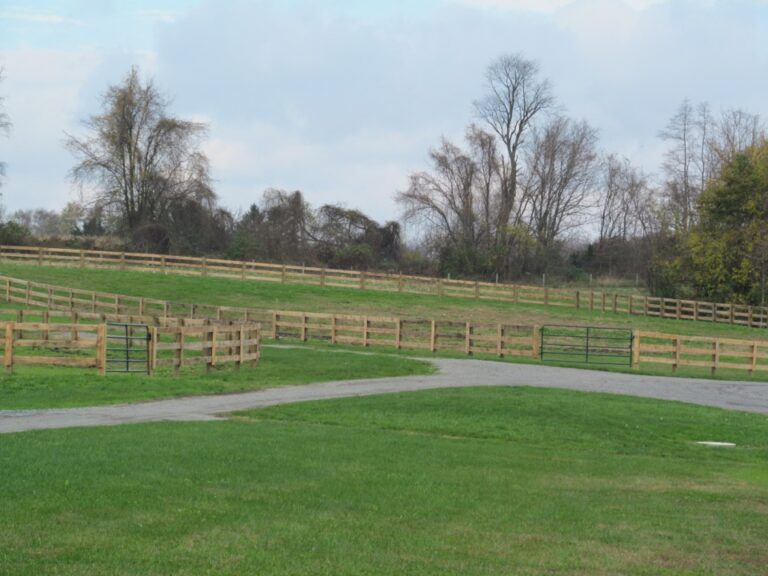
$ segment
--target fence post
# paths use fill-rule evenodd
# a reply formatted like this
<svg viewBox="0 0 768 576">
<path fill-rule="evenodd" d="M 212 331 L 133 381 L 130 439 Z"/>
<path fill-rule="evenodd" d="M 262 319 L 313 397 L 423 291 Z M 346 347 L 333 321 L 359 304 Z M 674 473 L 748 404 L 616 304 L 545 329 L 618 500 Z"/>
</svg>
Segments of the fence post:
<svg viewBox="0 0 768 576">
<path fill-rule="evenodd" d="M 403 276 L 401 271 L 399 272 L 398 283 L 398 292 L 402 292 L 403 290 Z"/>
<path fill-rule="evenodd" d="M 206 372 L 210 372 L 215 365 L 216 355 L 216 342 L 217 330 L 215 326 L 208 326 L 208 329 L 205 334 L 205 340 L 208 344 L 205 351 L 206 355 L 210 354 L 210 359 L 206 363 Z"/>
<path fill-rule="evenodd" d="M 10 375 L 13 371 L 13 359 L 14 337 L 14 322 L 7 322 L 5 328 L 4 353 L 4 364 L 6 373 Z"/>
<path fill-rule="evenodd" d="M 49 310 L 45 309 L 42 313 L 41 318 L 42 323 L 47 326 L 42 332 L 42 336 L 43 340 L 49 340 L 49 332 L 48 328 L 49 318 Z"/>
<path fill-rule="evenodd" d="M 400 350 L 402 341 L 402 320 L 398 317 L 395 322 L 396 326 L 396 332 L 395 345 L 396 349 Z"/>
<path fill-rule="evenodd" d="M 337 341 L 337 316 L 334 314 L 331 319 L 331 343 L 336 345 Z"/>
<path fill-rule="evenodd" d="M 605 292 L 601 292 L 601 310 L 604 314 L 606 310 L 606 294 Z"/>
<path fill-rule="evenodd" d="M 368 347 L 368 332 L 369 324 L 368 317 L 364 315 L 363 320 L 363 345 L 364 347 Z"/>
<path fill-rule="evenodd" d="M 479 281 L 476 280 L 474 284 L 474 295 L 475 299 L 479 299 Z"/>
<path fill-rule="evenodd" d="M 756 368 L 757 358 L 757 342 L 752 342 L 751 347 L 751 366 L 749 370 L 750 377 L 753 374 Z"/>
<path fill-rule="evenodd" d="M 307 340 L 307 325 L 308 319 L 306 315 L 307 314 L 302 314 L 301 319 L 301 321 L 300 338 L 302 342 L 306 342 Z"/>
<path fill-rule="evenodd" d="M 594 309 L 594 291 L 590 291 L 590 302 L 589 307 L 590 305 L 590 311 L 593 311 Z"/>
<path fill-rule="evenodd" d="M 365 272 L 360 271 L 362 272 L 359 272 L 359 287 L 362 291 L 366 289 L 366 276 Z"/>
<path fill-rule="evenodd" d="M 503 324 L 497 324 L 497 354 L 500 358 L 504 358 L 504 340 L 505 332 Z"/>
<path fill-rule="evenodd" d="M 714 375 L 717 369 L 719 364 L 720 350 L 720 344 L 719 339 L 716 338 L 713 342 L 713 351 L 712 360 L 713 364 L 711 370 L 711 374 Z"/>
<path fill-rule="evenodd" d="M 532 357 L 537 359 L 540 355 L 540 347 L 541 329 L 537 324 L 532 326 L 531 344 L 532 348 Z"/>
<path fill-rule="evenodd" d="M 465 327 L 465 350 L 467 355 L 472 355 L 472 329 L 471 322 L 467 321 Z"/>
<path fill-rule="evenodd" d="M 580 290 L 576 290 L 575 295 L 575 305 L 576 309 L 580 309 Z"/>
<path fill-rule="evenodd" d="M 679 336 L 675 336 L 674 341 L 674 348 L 675 346 L 674 354 L 673 373 L 677 371 L 680 362 L 681 346 L 681 340 Z"/>
<path fill-rule="evenodd" d="M 39 248 L 38 249 L 38 266 L 42 266 L 43 248 L 41 247 Z"/>
<path fill-rule="evenodd" d="M 157 327 L 153 326 L 148 328 L 150 337 L 148 344 L 148 374 L 153 375 L 155 371 L 157 363 L 157 355 L 158 333 Z"/>
<path fill-rule="evenodd" d="M 632 331 L 632 369 L 639 369 L 640 365 L 641 347 L 641 342 L 640 331 L 636 329 Z"/>
<path fill-rule="evenodd" d="M 430 351 L 434 353 L 437 349 L 437 339 L 436 322 L 433 318 L 431 321 L 430 345 Z"/>
<path fill-rule="evenodd" d="M 279 314 L 275 311 L 273 311 L 272 316 L 272 338 L 277 341 L 279 338 L 278 324 L 279 322 Z"/>
<path fill-rule="evenodd" d="M 183 366 L 184 356 L 184 320 L 181 318 L 181 325 L 177 327 L 175 342 L 177 346 L 174 356 L 174 374 L 177 374 Z"/>
<path fill-rule="evenodd" d="M 97 326 L 96 349 L 96 362 L 99 374 L 103 376 L 106 372 L 106 324 L 102 323 Z"/>
<path fill-rule="evenodd" d="M 544 305 L 549 305 L 549 288 L 550 287 L 546 286 L 544 288 Z"/>
<path fill-rule="evenodd" d="M 9 303 L 11 302 L 11 283 L 10 278 L 6 278 L 6 287 L 5 291 L 6 295 L 5 301 Z"/>
<path fill-rule="evenodd" d="M 246 350 L 245 349 L 246 330 L 243 324 L 241 324 L 239 330 L 239 350 L 238 359 L 236 363 L 236 369 L 239 371 L 241 367 L 244 360 Z"/>
</svg>

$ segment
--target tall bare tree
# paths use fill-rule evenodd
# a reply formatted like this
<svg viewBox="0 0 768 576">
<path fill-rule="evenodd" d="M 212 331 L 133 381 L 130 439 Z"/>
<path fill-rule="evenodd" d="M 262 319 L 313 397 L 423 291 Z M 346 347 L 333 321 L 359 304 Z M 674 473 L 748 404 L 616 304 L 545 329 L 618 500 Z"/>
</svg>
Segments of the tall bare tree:
<svg viewBox="0 0 768 576">
<path fill-rule="evenodd" d="M 698 181 L 694 175 L 694 160 L 697 148 L 697 126 L 694 107 L 692 103 L 686 99 L 681 104 L 666 126 L 659 134 L 662 139 L 670 143 L 670 148 L 666 151 L 663 169 L 667 178 L 666 187 L 669 207 L 674 219 L 675 226 L 678 230 L 685 231 L 691 228 L 696 221 L 696 201 L 699 194 Z"/>
<path fill-rule="evenodd" d="M 650 217 L 653 211 L 651 200 L 651 193 L 646 176 L 631 164 L 628 159 L 609 154 L 601 161 L 600 176 L 597 184 L 598 194 L 597 198 L 599 217 L 598 244 L 616 239 L 624 241 L 652 233 L 653 229 Z"/>
<path fill-rule="evenodd" d="M 526 173 L 523 184 L 524 198 L 529 216 L 531 230 L 541 247 L 547 250 L 554 248 L 556 241 L 569 229 L 583 223 L 582 218 L 591 207 L 590 200 L 597 164 L 597 131 L 585 122 L 575 122 L 563 116 L 557 116 L 542 127 L 534 129 L 531 143 L 526 153 Z"/>
<path fill-rule="evenodd" d="M 210 185 L 207 159 L 198 146 L 207 128 L 204 124 L 171 117 L 168 113 L 168 102 L 151 81 L 142 83 L 138 69 L 133 68 L 119 85 L 109 87 L 104 96 L 102 112 L 87 119 L 84 123 L 89 133 L 82 138 L 67 134 L 67 145 L 78 161 L 71 174 L 75 182 L 93 185 L 97 202 L 107 208 L 117 212 L 128 232 L 134 233 L 140 227 L 156 223 L 166 218 L 172 207 L 191 199 L 198 201 L 201 205 L 210 204 L 215 196 Z"/>
<path fill-rule="evenodd" d="M 535 119 L 554 105 L 554 99 L 549 82 L 541 78 L 538 64 L 519 55 L 506 55 L 499 58 L 490 65 L 486 74 L 486 95 L 475 103 L 476 114 L 500 140 L 503 151 L 499 168 L 501 183 L 498 203 L 496 207 L 495 240 L 498 257 L 495 265 L 497 272 L 502 272 L 509 249 L 509 229 L 518 199 L 519 158 L 526 136 L 532 127 Z"/>
<path fill-rule="evenodd" d="M 7 113 L 5 112 L 4 103 L 5 98 L 0 94 L 0 134 L 4 134 L 7 135 L 10 129 L 11 125 L 10 119 Z M 5 162 L 0 160 L 0 185 L 2 185 L 2 179 L 5 174 Z M 0 83 L 1 85 L 4 75 L 4 70 L 0 67 Z"/>
</svg>

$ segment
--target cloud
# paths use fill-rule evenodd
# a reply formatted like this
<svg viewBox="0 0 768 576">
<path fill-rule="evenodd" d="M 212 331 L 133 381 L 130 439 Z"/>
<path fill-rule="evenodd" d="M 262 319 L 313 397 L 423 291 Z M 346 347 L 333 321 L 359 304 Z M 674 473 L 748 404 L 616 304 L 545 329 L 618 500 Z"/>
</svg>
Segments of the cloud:
<svg viewBox="0 0 768 576">
<path fill-rule="evenodd" d="M 12 8 L 0 11 L 0 20 L 7 20 L 32 23 L 53 24 L 83 25 L 83 20 L 72 18 L 46 11 L 33 10 L 22 8 Z"/>
<path fill-rule="evenodd" d="M 714 108 L 736 106 L 767 115 L 768 65 L 768 3 L 751 1 L 551 0 L 536 2 L 489 0 L 432 2 L 413 12 L 404 2 L 384 14 L 347 10 L 344 3 L 206 1 L 184 10 L 175 5 L 172 18 L 154 25 L 151 42 L 108 49 L 88 47 L 93 29 L 83 30 L 79 48 L 46 52 L 23 50 L 2 52 L 8 79 L 2 86 L 16 128 L 11 140 L 0 141 L 0 154 L 9 164 L 6 200 L 13 207 L 63 204 L 70 189 L 64 177 L 73 160 L 61 146 L 62 130 L 78 130 L 78 120 L 98 111 L 102 91 L 119 81 L 136 62 L 172 100 L 171 112 L 179 116 L 210 121 L 210 137 L 206 146 L 221 202 L 232 208 L 248 206 L 269 186 L 303 190 L 312 203 L 340 202 L 363 210 L 382 220 L 398 215 L 392 195 L 406 186 L 409 172 L 426 168 L 429 150 L 443 135 L 460 141 L 466 125 L 473 120 L 472 101 L 483 94 L 483 71 L 492 59 L 503 53 L 520 52 L 538 61 L 567 113 L 596 125 L 605 149 L 627 155 L 650 172 L 658 168 L 661 146 L 657 134 L 683 98 L 709 101 Z M 103 31 L 120 39 L 119 28 Z"/>
<path fill-rule="evenodd" d="M 490 8 L 534 12 L 549 13 L 553 13 L 572 5 L 578 3 L 579 0 L 452 0 L 457 3 L 473 7 Z M 638 10 L 642 10 L 669 0 L 612 0 L 612 4 L 626 6 Z"/>
</svg>

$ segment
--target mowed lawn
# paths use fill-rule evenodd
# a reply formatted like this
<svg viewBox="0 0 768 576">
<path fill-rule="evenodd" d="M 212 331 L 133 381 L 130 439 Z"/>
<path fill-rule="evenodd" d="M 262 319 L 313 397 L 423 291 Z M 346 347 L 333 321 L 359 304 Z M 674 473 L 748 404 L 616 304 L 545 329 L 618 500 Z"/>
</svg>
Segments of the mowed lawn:
<svg viewBox="0 0 768 576">
<path fill-rule="evenodd" d="M 259 365 L 254 367 L 244 365 L 239 371 L 231 366 L 217 367 L 207 374 L 203 365 L 188 367 L 175 376 L 170 369 L 161 369 L 153 376 L 113 373 L 101 376 L 94 370 L 24 366 L 17 367 L 11 376 L 0 372 L 0 409 L 20 409 L 85 406 L 143 401 L 182 396 L 242 392 L 274 387 L 326 381 L 394 376 L 406 376 L 431 373 L 435 370 L 429 363 L 395 356 L 375 355 L 362 355 L 358 353 L 318 351 L 307 349 L 288 349 L 264 347 Z"/>
<path fill-rule="evenodd" d="M 656 318 L 554 306 L 530 305 L 452 297 L 384 292 L 364 290 L 224 279 L 194 276 L 166 275 L 144 272 L 48 267 L 2 263 L 0 273 L 19 278 L 70 287 L 192 303 L 273 309 L 376 315 L 409 318 L 431 318 L 449 320 L 472 320 L 478 322 L 502 322 L 525 325 L 555 323 L 631 327 L 674 334 L 701 335 L 755 339 L 766 339 L 765 330 L 730 325 Z"/>
<path fill-rule="evenodd" d="M 0 573 L 24 575 L 147 574 L 203 574 L 338 575 L 669 574 L 764 575 L 768 561 L 768 420 L 764 416 L 628 397 L 525 388 L 467 388 L 306 403 L 249 412 L 224 422 L 144 424 L 109 428 L 42 431 L 0 436 L 0 469 L 4 470 L 0 511 Z M 737 448 L 717 449 L 695 445 L 699 439 L 737 442 Z"/>
</svg>

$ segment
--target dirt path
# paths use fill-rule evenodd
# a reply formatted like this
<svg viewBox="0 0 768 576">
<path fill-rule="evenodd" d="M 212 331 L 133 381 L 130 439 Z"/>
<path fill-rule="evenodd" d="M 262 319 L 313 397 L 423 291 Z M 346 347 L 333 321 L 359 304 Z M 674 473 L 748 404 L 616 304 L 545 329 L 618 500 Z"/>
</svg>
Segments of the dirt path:
<svg viewBox="0 0 768 576">
<path fill-rule="evenodd" d="M 675 378 L 613 373 L 576 369 L 472 360 L 430 359 L 440 370 L 435 375 L 341 381 L 270 389 L 245 393 L 214 396 L 198 396 L 141 403 L 82 408 L 15 411 L 0 411 L 0 434 L 38 429 L 112 425 L 153 421 L 187 421 L 216 419 L 232 411 L 305 401 L 451 387 L 480 386 L 529 386 L 603 392 L 679 401 L 728 409 L 768 414 L 768 384 Z"/>
</svg>

